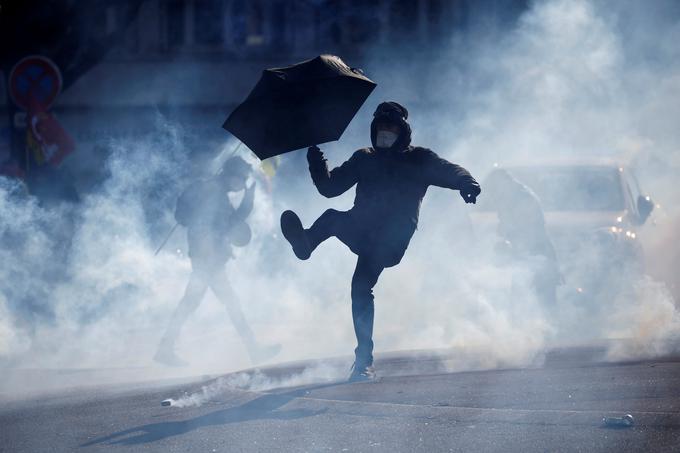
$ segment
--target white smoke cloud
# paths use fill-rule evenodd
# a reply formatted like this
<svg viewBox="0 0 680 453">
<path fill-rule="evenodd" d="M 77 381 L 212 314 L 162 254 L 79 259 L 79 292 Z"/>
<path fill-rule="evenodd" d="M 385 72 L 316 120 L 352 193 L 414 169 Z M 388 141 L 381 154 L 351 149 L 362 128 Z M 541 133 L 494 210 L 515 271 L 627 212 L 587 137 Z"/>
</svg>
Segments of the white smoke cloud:
<svg viewBox="0 0 680 453">
<path fill-rule="evenodd" d="M 470 169 L 478 179 L 493 168 L 493 163 L 543 162 L 609 158 L 636 165 L 643 187 L 664 206 L 678 206 L 679 199 L 672 179 L 677 171 L 678 135 L 666 122 L 679 115 L 677 50 L 667 46 L 653 47 L 649 41 L 653 34 L 667 43 L 678 36 L 678 10 L 671 2 L 662 2 L 653 14 L 633 2 L 612 3 L 583 0 L 557 0 L 535 2 L 511 30 L 489 28 L 471 33 L 472 39 L 454 40 L 448 52 L 436 53 L 431 72 L 416 64 L 413 70 L 381 61 L 370 75 L 382 81 L 383 70 L 399 80 L 378 89 L 383 98 L 408 99 L 416 80 L 435 80 L 425 91 L 426 105 L 410 106 L 415 144 L 428 146 Z M 401 267 L 381 279 L 377 300 L 385 299 L 381 288 L 388 285 L 401 295 L 423 276 L 436 272 L 449 283 L 433 291 L 432 281 L 407 292 L 415 316 L 425 318 L 420 324 L 409 316 L 409 325 L 418 324 L 419 332 L 398 324 L 408 313 L 397 309 L 391 321 L 404 333 L 402 347 L 415 339 L 421 347 L 434 344 L 462 347 L 487 342 L 478 355 L 492 363 L 529 364 L 550 344 L 601 338 L 633 338 L 638 346 L 628 351 L 631 356 L 659 353 L 661 343 L 667 353 L 673 342 L 665 341 L 677 334 L 676 307 L 670 293 L 650 288 L 664 284 L 641 275 L 635 289 L 614 298 L 598 298 L 590 306 L 564 300 L 571 281 L 561 288 L 561 302 L 550 315 L 539 308 L 528 290 L 519 298 L 511 296 L 506 281 L 508 272 L 521 273 L 528 268 L 519 262 L 514 269 L 503 269 L 493 264 L 493 254 L 481 247 L 470 249 L 452 239 L 462 227 L 441 216 L 466 216 L 465 209 L 456 204 L 454 196 L 443 197 L 431 190 L 425 202 L 418 233 Z M 668 255 L 678 256 L 673 224 L 657 225 L 653 218 L 637 233 L 646 248 L 667 256 L 648 255 L 648 261 L 671 261 Z M 579 255 L 560 262 L 562 269 L 581 268 L 587 273 L 595 252 L 583 249 Z M 667 315 L 646 317 L 646 329 L 640 329 L 639 310 Z M 391 316 L 397 294 L 393 294 L 386 309 L 379 316 Z M 626 287 L 624 272 L 618 280 L 609 281 L 612 286 Z M 478 243 L 496 240 L 478 233 L 473 239 Z M 624 358 L 624 348 L 617 347 L 610 357 Z M 669 233 L 661 243 L 657 232 L 661 225 Z M 458 366 L 471 366 L 475 360 L 463 360 Z M 642 334 L 654 330 L 659 337 Z M 675 171 L 663 169 L 662 161 Z M 505 344 L 517 345 L 503 350 Z M 437 244 L 427 249 L 425 243 Z"/>
<path fill-rule="evenodd" d="M 607 3 L 584 0 L 536 1 L 511 29 L 475 30 L 444 45 L 429 68 L 387 64 L 380 54 L 366 64 L 370 76 L 382 83 L 339 143 L 323 146 L 331 163 L 338 164 L 355 148 L 367 145 L 369 113 L 381 97 L 407 101 L 415 141 L 466 167 L 480 180 L 495 162 L 572 157 L 636 157 L 643 183 L 664 206 L 680 206 L 671 171 L 661 172 L 655 162 L 678 164 L 677 99 L 680 77 L 677 62 L 678 17 L 641 13 L 634 2 Z M 151 357 L 191 272 L 184 241 L 185 232 L 180 228 L 157 257 L 153 252 L 173 223 L 174 201 L 192 175 L 183 129 L 160 119 L 154 132 L 134 139 L 103 140 L 113 150 L 107 162 L 108 179 L 85 197 L 80 206 L 40 206 L 4 179 L 0 192 L 0 360 L 21 367 L 153 367 Z M 451 348 L 450 370 L 533 365 L 552 343 L 579 339 L 583 331 L 571 338 L 564 333 L 592 314 L 590 308 L 562 303 L 549 314 L 530 292 L 527 273 L 532 263 L 518 263 L 506 268 L 494 260 L 493 243 L 498 239 L 481 230 L 467 236 L 469 207 L 454 193 L 431 188 L 423 205 L 419 229 L 401 265 L 385 271 L 376 288 L 376 350 Z M 349 355 L 354 344 L 348 289 L 356 257 L 335 239 L 323 244 L 308 262 L 297 261 L 278 231 L 278 216 L 283 209 L 295 209 L 307 226 L 327 208 L 350 209 L 352 192 L 331 201 L 316 194 L 301 159 L 298 173 L 278 182 L 271 193 L 260 183 L 251 222 L 255 239 L 228 264 L 225 278 L 231 282 L 257 335 L 265 342 L 282 342 L 281 361 Z M 634 346 L 610 350 L 613 359 L 669 353 L 678 334 L 678 312 L 670 294 L 660 282 L 644 276 L 624 303 L 619 299 L 597 301 L 599 317 L 589 333 L 594 337 L 628 338 Z M 184 327 L 177 351 L 193 364 L 181 373 L 238 370 L 249 364 L 241 343 L 221 306 L 210 293 Z M 291 380 L 271 381 L 248 375 L 247 383 L 223 382 L 180 404 L 201 404 L 225 385 L 258 390 L 337 378 L 341 372 L 319 366 Z M 435 103 L 409 105 L 416 92 Z M 71 246 L 65 246 L 64 237 L 72 237 Z M 283 156 L 284 165 L 295 157 Z"/>
</svg>

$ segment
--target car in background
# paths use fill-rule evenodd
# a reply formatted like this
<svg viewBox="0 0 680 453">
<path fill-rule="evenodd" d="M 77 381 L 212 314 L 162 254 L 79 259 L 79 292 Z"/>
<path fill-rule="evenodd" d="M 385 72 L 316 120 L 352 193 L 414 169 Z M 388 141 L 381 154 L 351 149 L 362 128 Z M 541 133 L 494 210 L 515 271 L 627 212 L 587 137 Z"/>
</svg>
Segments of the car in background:
<svg viewBox="0 0 680 453">
<path fill-rule="evenodd" d="M 599 161 L 579 162 L 571 161 L 512 165 L 494 168 L 487 177 L 486 182 L 494 178 L 494 173 L 503 170 L 532 190 L 539 200 L 544 213 L 548 233 L 555 247 L 561 272 L 569 289 L 589 298 L 614 297 L 628 288 L 633 276 L 644 273 L 644 254 L 638 238 L 639 232 L 652 212 L 654 204 L 649 196 L 642 191 L 632 170 L 613 161 Z M 485 200 L 480 196 L 479 208 L 473 215 L 473 222 L 488 229 L 493 228 L 498 221 L 494 219 L 493 200 Z"/>
</svg>

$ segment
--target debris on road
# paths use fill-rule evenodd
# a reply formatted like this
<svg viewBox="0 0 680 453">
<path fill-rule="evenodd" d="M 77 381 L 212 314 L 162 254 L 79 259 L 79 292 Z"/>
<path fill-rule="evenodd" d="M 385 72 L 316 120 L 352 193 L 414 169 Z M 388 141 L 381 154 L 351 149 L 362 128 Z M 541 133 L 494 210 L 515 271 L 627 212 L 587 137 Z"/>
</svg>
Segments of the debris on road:
<svg viewBox="0 0 680 453">
<path fill-rule="evenodd" d="M 614 427 L 618 428 L 627 427 L 632 427 L 634 424 L 634 419 L 631 414 L 627 414 L 621 417 L 604 417 L 603 422 L 604 426 L 609 427 Z"/>
</svg>

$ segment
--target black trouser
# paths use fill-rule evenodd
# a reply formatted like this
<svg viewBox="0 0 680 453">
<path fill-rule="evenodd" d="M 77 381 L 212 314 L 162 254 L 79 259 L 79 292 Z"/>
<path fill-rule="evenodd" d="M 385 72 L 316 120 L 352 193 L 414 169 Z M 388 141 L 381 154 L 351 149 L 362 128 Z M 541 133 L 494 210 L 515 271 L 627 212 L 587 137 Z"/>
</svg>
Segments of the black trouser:
<svg viewBox="0 0 680 453">
<path fill-rule="evenodd" d="M 370 258 L 363 256 L 359 256 L 352 280 L 351 292 L 353 321 L 357 344 L 355 351 L 356 362 L 355 366 L 359 368 L 372 365 L 373 361 L 373 343 L 372 339 L 374 320 L 374 302 L 373 289 L 384 267 L 375 264 Z"/>
<path fill-rule="evenodd" d="M 404 253 L 414 229 L 410 224 L 405 228 L 394 227 L 389 231 L 377 232 L 374 227 L 363 223 L 369 223 L 356 218 L 351 212 L 342 212 L 330 209 L 322 214 L 307 231 L 308 237 L 312 250 L 325 240 L 333 236 L 339 239 L 358 255 L 357 265 L 352 279 L 351 291 L 353 324 L 358 345 L 355 350 L 356 362 L 355 367 L 371 366 L 373 362 L 373 348 L 374 302 L 373 289 L 380 275 L 385 268 L 397 265 Z"/>
<path fill-rule="evenodd" d="M 173 349 L 183 326 L 190 316 L 199 306 L 209 287 L 224 306 L 236 330 L 248 348 L 254 346 L 256 342 L 255 337 L 242 311 L 240 304 L 234 291 L 226 278 L 224 266 L 226 260 L 212 259 L 201 259 L 193 257 L 192 262 L 192 272 L 184 294 L 176 308 L 160 344 L 160 348 L 166 348 Z"/>
</svg>

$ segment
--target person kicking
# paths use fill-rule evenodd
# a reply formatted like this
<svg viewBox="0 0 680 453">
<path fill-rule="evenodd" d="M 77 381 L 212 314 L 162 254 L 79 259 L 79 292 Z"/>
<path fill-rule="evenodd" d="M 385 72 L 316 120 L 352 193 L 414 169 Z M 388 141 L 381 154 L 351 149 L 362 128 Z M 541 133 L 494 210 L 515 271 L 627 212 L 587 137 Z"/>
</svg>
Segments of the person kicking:
<svg viewBox="0 0 680 453">
<path fill-rule="evenodd" d="M 351 284 L 352 314 L 357 343 L 354 366 L 348 381 L 367 381 L 376 378 L 373 363 L 374 286 L 383 270 L 396 265 L 400 262 L 416 229 L 421 202 L 430 185 L 458 190 L 466 203 L 474 203 L 481 190 L 479 185 L 467 170 L 440 157 L 429 149 L 410 145 L 411 135 L 407 109 L 396 102 L 383 102 L 376 108 L 370 129 L 372 147 L 357 150 L 343 165 L 330 171 L 322 151 L 316 146 L 309 147 L 307 156 L 311 177 L 320 194 L 329 198 L 341 195 L 356 184 L 354 207 L 348 211 L 326 210 L 308 229 L 304 228 L 298 216 L 291 210 L 283 212 L 280 219 L 282 232 L 298 259 L 307 260 L 320 243 L 333 236 L 343 242 L 358 258 Z"/>
</svg>

